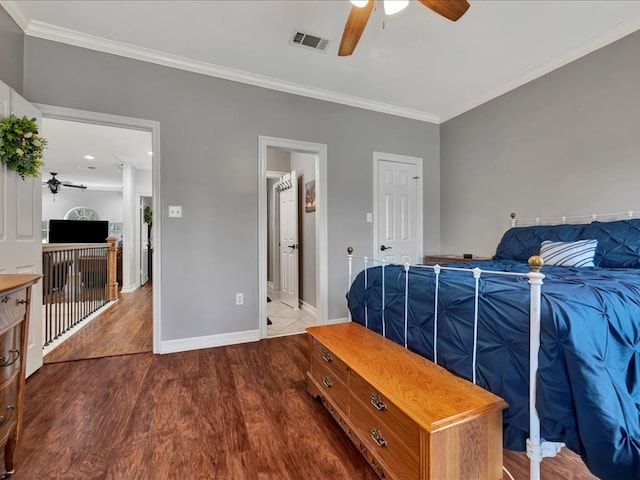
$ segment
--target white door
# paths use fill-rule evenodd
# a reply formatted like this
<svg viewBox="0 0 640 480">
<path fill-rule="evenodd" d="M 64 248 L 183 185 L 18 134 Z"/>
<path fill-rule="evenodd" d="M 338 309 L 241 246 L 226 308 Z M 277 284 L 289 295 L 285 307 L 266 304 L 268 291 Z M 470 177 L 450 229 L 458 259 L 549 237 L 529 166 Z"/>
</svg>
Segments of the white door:
<svg viewBox="0 0 640 480">
<path fill-rule="evenodd" d="M 298 233 L 298 192 L 296 170 L 282 176 L 278 185 L 280 196 L 280 233 L 279 238 L 280 260 L 281 302 L 295 309 L 299 309 L 299 256 Z"/>
<path fill-rule="evenodd" d="M 42 205 L 41 178 L 26 177 L 24 181 L 14 172 L 2 165 L 0 172 L 0 232 L 0 273 L 42 273 L 41 218 Z M 28 376 L 42 366 L 43 360 L 42 282 L 38 282 L 32 289 L 32 302 L 30 312 L 26 366 L 26 375 Z M 41 125 L 41 114 L 36 108 L 2 82 L 0 82 L 0 117 L 12 113 L 20 117 L 24 115 L 30 118 L 36 118 Z"/>
<path fill-rule="evenodd" d="M 418 263 L 419 256 L 421 251 L 421 221 L 422 211 L 419 199 L 421 164 L 412 157 L 406 157 L 378 154 L 374 154 L 374 160 L 377 176 L 377 183 L 374 187 L 377 193 L 376 222 L 374 236 L 374 257 L 390 263 Z"/>
<path fill-rule="evenodd" d="M 146 204 L 145 200 L 141 197 L 139 209 L 140 211 L 139 219 L 140 239 L 140 285 L 145 285 L 149 279 L 149 269 L 148 271 L 149 264 L 148 260 L 149 246 L 149 231 L 148 224 L 145 223 L 144 218 L 144 211 Z"/>
</svg>

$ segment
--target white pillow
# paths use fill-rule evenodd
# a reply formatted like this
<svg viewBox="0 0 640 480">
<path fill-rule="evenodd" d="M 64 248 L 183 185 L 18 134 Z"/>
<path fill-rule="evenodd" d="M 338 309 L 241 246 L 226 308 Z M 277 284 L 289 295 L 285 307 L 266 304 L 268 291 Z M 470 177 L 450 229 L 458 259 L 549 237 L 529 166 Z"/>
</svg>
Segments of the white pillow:
<svg viewBox="0 0 640 480">
<path fill-rule="evenodd" d="M 564 242 L 542 241 L 541 246 L 540 255 L 543 259 L 546 265 L 566 266 L 575 267 L 594 267 L 593 261 L 597 244 L 597 240 L 593 239 L 591 240 L 581 240 L 573 242 Z"/>
</svg>

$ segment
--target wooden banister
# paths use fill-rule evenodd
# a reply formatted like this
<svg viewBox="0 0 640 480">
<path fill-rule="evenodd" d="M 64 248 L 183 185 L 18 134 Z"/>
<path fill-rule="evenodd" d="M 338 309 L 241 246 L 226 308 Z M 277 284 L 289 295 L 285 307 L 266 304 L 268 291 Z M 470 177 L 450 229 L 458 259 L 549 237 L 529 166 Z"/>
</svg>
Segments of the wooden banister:
<svg viewBox="0 0 640 480">
<path fill-rule="evenodd" d="M 109 245 L 107 252 L 107 297 L 108 301 L 113 301 L 118 299 L 118 285 L 116 279 L 116 268 L 117 244 L 118 238 L 111 236 L 107 238 L 107 242 Z"/>
</svg>

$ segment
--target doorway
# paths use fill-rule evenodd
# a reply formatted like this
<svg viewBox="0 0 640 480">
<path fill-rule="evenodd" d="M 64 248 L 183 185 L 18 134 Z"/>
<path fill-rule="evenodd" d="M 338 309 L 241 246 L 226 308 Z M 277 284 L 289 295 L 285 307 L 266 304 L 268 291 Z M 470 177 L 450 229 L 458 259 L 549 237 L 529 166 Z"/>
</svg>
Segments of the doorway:
<svg viewBox="0 0 640 480">
<path fill-rule="evenodd" d="M 269 240 L 271 233 L 268 222 L 268 208 L 275 202 L 269 200 L 268 195 L 273 195 L 273 185 L 268 186 L 269 176 L 274 177 L 274 171 L 267 168 L 270 149 L 289 152 L 293 155 L 299 154 L 311 158 L 311 170 L 313 174 L 315 193 L 314 217 L 315 241 L 314 253 L 315 263 L 315 312 L 317 324 L 327 324 L 328 291 L 327 272 L 327 240 L 326 179 L 327 146 L 323 144 L 318 144 L 293 140 L 260 136 L 258 148 L 259 172 L 259 264 L 258 273 L 259 287 L 259 326 L 261 339 L 268 336 L 268 328 L 267 301 L 269 297 L 268 286 L 273 288 L 275 281 L 268 285 L 267 275 L 274 264 L 269 264 L 268 248 L 274 249 L 274 240 Z M 303 183 L 302 192 L 304 193 L 306 187 Z M 278 171 L 285 172 L 284 168 Z"/>
<path fill-rule="evenodd" d="M 140 132 L 150 133 L 150 146 L 144 154 L 151 158 L 151 173 L 147 189 L 138 189 L 138 196 L 133 188 L 123 199 L 123 236 L 124 243 L 122 251 L 124 284 L 132 292 L 140 290 L 140 274 L 139 270 L 141 249 L 138 244 L 141 238 L 138 212 L 141 197 L 151 197 L 152 210 L 160 213 L 161 203 L 160 178 L 160 154 L 159 123 L 154 121 L 125 117 L 40 104 L 38 108 L 42 113 L 44 118 L 108 127 Z M 159 288 L 150 289 L 152 283 L 159 287 L 161 280 L 160 258 L 161 254 L 161 215 L 157 214 L 153 220 L 154 252 L 151 269 L 153 282 L 148 282 L 147 292 L 140 292 L 150 302 L 152 338 L 152 351 L 157 354 L 160 350 L 160 295 Z M 135 173 L 132 164 L 123 160 L 120 164 L 125 181 Z"/>
</svg>

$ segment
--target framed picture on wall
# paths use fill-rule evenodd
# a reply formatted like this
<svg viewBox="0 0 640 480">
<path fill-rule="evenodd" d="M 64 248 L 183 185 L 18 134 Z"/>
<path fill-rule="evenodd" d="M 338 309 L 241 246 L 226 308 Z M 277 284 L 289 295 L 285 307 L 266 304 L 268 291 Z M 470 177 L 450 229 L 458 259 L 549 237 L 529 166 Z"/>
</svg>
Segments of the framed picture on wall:
<svg viewBox="0 0 640 480">
<path fill-rule="evenodd" d="M 305 183 L 305 212 L 315 212 L 316 206 L 315 179 Z"/>
</svg>

